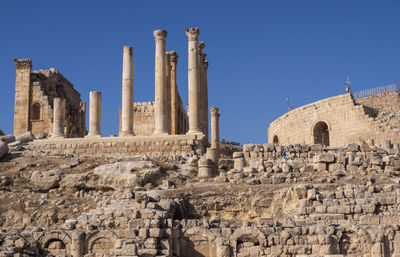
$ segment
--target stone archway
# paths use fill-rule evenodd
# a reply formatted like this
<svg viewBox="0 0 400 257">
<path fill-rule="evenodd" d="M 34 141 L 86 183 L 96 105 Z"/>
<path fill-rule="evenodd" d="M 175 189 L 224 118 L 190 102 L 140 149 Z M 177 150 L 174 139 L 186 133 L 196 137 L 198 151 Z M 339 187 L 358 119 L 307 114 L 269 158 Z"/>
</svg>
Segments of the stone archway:
<svg viewBox="0 0 400 257">
<path fill-rule="evenodd" d="M 85 252 L 94 256 L 102 256 L 111 255 L 113 250 L 114 250 L 115 242 L 117 238 L 114 233 L 113 233 L 109 231 L 100 231 L 88 236 L 86 239 L 86 243 L 85 244 L 86 250 Z"/>
<path fill-rule="evenodd" d="M 327 123 L 323 121 L 318 121 L 314 126 L 313 130 L 313 134 L 314 144 L 320 144 L 325 146 L 329 146 L 330 144 L 329 131 L 329 127 Z"/>
<path fill-rule="evenodd" d="M 273 144 L 278 145 L 279 144 L 279 140 L 277 135 L 274 135 L 273 140 Z"/>
<path fill-rule="evenodd" d="M 60 254 L 69 256 L 68 255 L 70 254 L 71 240 L 70 236 L 66 233 L 63 231 L 58 230 L 54 230 L 46 233 L 39 238 L 38 240 L 40 247 L 40 249 L 43 255 L 56 255 Z"/>
</svg>

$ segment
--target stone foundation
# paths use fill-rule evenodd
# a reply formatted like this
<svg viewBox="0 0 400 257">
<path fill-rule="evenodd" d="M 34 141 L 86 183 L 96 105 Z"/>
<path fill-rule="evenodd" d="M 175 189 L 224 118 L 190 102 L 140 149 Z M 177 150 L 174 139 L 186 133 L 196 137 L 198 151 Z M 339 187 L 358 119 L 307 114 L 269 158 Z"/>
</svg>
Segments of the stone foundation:
<svg viewBox="0 0 400 257">
<path fill-rule="evenodd" d="M 109 155 L 132 156 L 143 154 L 145 154 L 150 157 L 159 158 L 163 158 L 175 155 L 190 154 L 204 154 L 207 143 L 205 136 L 201 135 L 170 135 L 166 136 L 139 136 L 122 138 L 112 137 L 101 138 L 59 139 L 54 139 L 36 140 L 29 144 L 30 146 L 36 149 L 43 150 L 49 150 L 67 154 L 79 154 L 98 155 L 102 156 Z"/>
</svg>

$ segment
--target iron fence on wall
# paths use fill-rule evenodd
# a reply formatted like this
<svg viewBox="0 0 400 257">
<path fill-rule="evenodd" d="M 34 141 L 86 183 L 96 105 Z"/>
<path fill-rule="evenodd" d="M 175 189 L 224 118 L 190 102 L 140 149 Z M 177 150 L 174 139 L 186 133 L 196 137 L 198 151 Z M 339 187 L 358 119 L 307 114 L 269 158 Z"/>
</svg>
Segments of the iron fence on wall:
<svg viewBox="0 0 400 257">
<path fill-rule="evenodd" d="M 400 88 L 399 84 L 393 84 L 385 86 L 369 89 L 360 91 L 353 93 L 352 94 L 352 95 L 354 99 L 358 99 L 380 94 L 392 92 L 400 92 Z"/>
</svg>

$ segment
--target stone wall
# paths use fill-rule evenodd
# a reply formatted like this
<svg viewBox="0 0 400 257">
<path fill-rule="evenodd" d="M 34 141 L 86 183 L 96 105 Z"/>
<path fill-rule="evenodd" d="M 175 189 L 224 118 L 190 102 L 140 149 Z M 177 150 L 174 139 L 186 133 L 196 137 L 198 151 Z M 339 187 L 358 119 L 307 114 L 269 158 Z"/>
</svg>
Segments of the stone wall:
<svg viewBox="0 0 400 257">
<path fill-rule="evenodd" d="M 29 145 L 36 149 L 46 151 L 53 151 L 66 154 L 82 154 L 102 156 L 110 155 L 129 156 L 134 156 L 144 154 L 150 157 L 159 158 L 166 158 L 183 154 L 191 154 L 204 153 L 207 143 L 204 136 L 188 135 L 169 135 L 160 137 L 150 136 L 138 136 L 126 138 L 111 137 L 105 138 L 64 139 L 62 140 L 49 139 L 43 140 L 36 140 Z"/>
<path fill-rule="evenodd" d="M 134 117 L 133 126 L 135 135 L 140 136 L 152 135 L 155 129 L 154 102 L 134 102 Z M 178 105 L 177 116 L 178 120 L 177 129 L 177 134 L 184 134 L 187 132 L 188 124 L 188 118 L 185 109 L 184 109 L 182 100 L 178 96 Z M 119 132 L 121 132 L 121 109 L 119 112 Z M 169 126 L 171 126 L 171 120 L 169 120 Z"/>
<path fill-rule="evenodd" d="M 385 120 L 375 116 L 371 116 L 372 107 L 360 105 L 355 103 L 350 94 L 345 94 L 321 100 L 295 109 L 285 114 L 271 123 L 268 132 L 268 142 L 272 143 L 289 144 L 296 144 L 294 143 L 307 144 L 321 143 L 323 144 L 337 147 L 341 147 L 349 143 L 359 142 L 361 140 L 374 144 L 381 145 L 384 140 L 391 140 L 394 144 L 400 142 L 400 137 L 399 130 L 395 129 Z M 374 106 L 381 106 L 385 101 L 385 96 L 375 97 L 383 100 L 379 102 L 374 100 Z M 362 103 L 371 102 L 367 100 L 361 100 Z M 388 95 L 392 100 L 398 98 Z M 320 133 L 325 134 L 322 137 Z"/>
<path fill-rule="evenodd" d="M 15 60 L 16 66 L 16 86 L 14 124 L 14 134 L 19 135 L 24 133 L 30 131 L 37 137 L 46 137 L 52 133 L 53 105 L 53 100 L 57 97 L 66 99 L 66 108 L 65 137 L 82 137 L 86 135 L 85 116 L 86 108 L 85 103 L 81 101 L 80 94 L 76 91 L 71 83 L 58 71 L 53 68 L 49 70 L 43 70 L 31 71 L 32 64 L 29 58 L 22 60 Z"/>
</svg>

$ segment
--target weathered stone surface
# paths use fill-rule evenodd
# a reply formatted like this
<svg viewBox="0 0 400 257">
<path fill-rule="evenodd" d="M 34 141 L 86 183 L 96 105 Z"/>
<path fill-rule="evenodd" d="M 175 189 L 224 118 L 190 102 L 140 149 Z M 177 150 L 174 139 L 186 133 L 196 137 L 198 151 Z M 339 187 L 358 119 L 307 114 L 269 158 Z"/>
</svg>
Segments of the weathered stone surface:
<svg viewBox="0 0 400 257">
<path fill-rule="evenodd" d="M 34 140 L 34 138 L 33 134 L 29 131 L 25 133 L 24 133 L 15 137 L 16 141 L 18 141 L 22 143 L 26 143 Z"/>
<path fill-rule="evenodd" d="M 51 189 L 59 187 L 59 183 L 61 179 L 61 174 L 64 173 L 60 170 L 50 170 L 48 171 L 35 171 L 31 174 L 29 182 L 30 186 L 33 190 L 41 192 L 45 192 Z"/>
<path fill-rule="evenodd" d="M 6 135 L 0 136 L 0 141 L 2 141 L 8 144 L 14 142 L 15 142 L 15 138 L 14 135 L 8 134 L 10 135 Z"/>
<path fill-rule="evenodd" d="M 61 182 L 61 187 L 72 188 L 77 188 L 81 187 L 88 188 L 95 188 L 100 190 L 108 188 L 118 189 L 131 188 L 144 185 L 160 176 L 160 166 L 153 162 L 149 161 L 133 161 L 129 162 L 118 162 L 111 164 L 100 166 L 89 172 L 80 175 L 70 174 L 65 176 Z"/>
<path fill-rule="evenodd" d="M 8 153 L 9 149 L 8 145 L 4 142 L 0 141 L 0 159 Z"/>
</svg>

